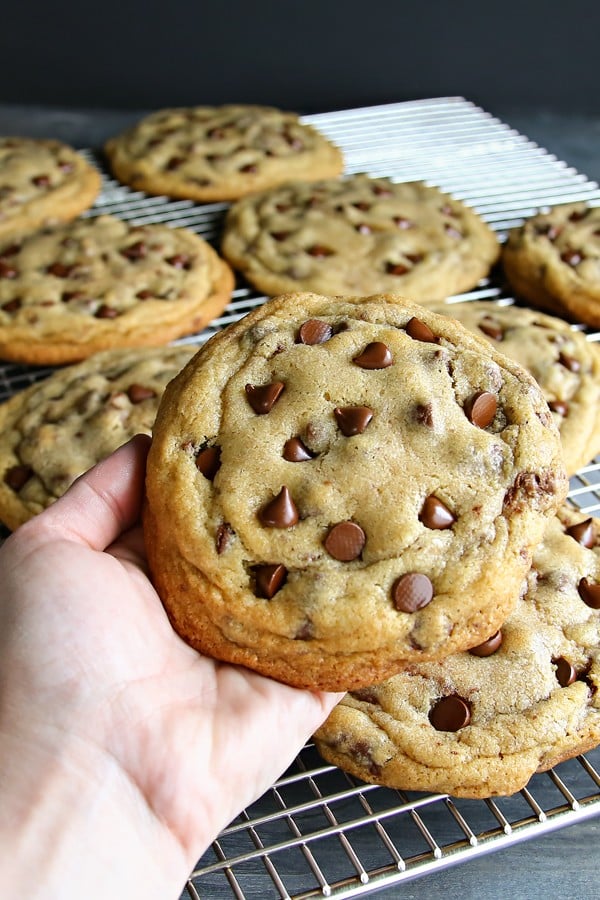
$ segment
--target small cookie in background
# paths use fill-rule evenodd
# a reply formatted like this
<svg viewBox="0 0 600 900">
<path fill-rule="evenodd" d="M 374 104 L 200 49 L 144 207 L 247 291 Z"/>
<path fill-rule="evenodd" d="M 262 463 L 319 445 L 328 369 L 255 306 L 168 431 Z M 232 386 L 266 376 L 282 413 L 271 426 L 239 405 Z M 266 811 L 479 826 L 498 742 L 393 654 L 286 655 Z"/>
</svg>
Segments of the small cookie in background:
<svg viewBox="0 0 600 900">
<path fill-rule="evenodd" d="M 344 298 L 295 293 L 271 300 L 211 339 L 167 389 L 160 404 L 148 460 L 144 528 L 152 577 L 177 633 L 203 653 L 237 663 L 297 686 L 335 690 L 372 684 L 419 660 L 437 658 L 480 642 L 500 626 L 514 606 L 547 518 L 563 501 L 567 488 L 558 431 L 539 388 L 527 372 L 457 323 L 394 295 Z"/>
<path fill-rule="evenodd" d="M 71 220 L 92 206 L 101 188 L 101 176 L 98 170 L 73 148 L 57 140 L 7 136 L 0 138 L 0 241 L 4 243 L 8 239 Z M 0 277 L 6 277 L 2 272 L 3 266 L 0 261 Z"/>
<path fill-rule="evenodd" d="M 76 362 L 100 350 L 130 346 L 157 346 L 202 329 L 226 307 L 235 283 L 232 271 L 207 242 L 190 230 L 155 224 L 135 226 L 111 215 L 80 219 L 53 229 L 37 232 L 16 243 L 0 245 L 0 359 L 37 365 Z"/>
<path fill-rule="evenodd" d="M 505 273 L 516 294 L 533 305 L 570 319 L 596 328 L 600 327 L 600 208 L 579 202 L 559 205 L 529 218 L 522 225 L 511 230 L 503 249 L 502 260 Z"/>
<path fill-rule="evenodd" d="M 111 350 L 99 353 L 79 364 L 58 370 L 43 380 L 16 394 L 0 405 L 0 520 L 13 530 L 48 506 L 64 493 L 77 477 L 138 433 L 151 433 L 159 402 L 166 385 L 191 358 L 197 347 L 183 345 L 154 348 Z"/>
<path fill-rule="evenodd" d="M 343 158 L 340 150 L 315 128 L 301 122 L 297 114 L 263 106 L 231 104 L 217 107 L 202 106 L 159 110 L 150 114 L 125 132 L 109 140 L 104 147 L 111 170 L 122 183 L 151 194 L 209 202 L 235 199 L 290 179 L 313 180 L 340 175 L 343 169 Z"/>
<path fill-rule="evenodd" d="M 443 792 L 459 797 L 478 798 L 512 794 L 523 788 L 534 773 L 547 770 L 600 744 L 600 552 L 599 523 L 565 506 L 548 524 L 541 544 L 535 549 L 525 593 L 499 632 L 478 646 L 439 662 L 418 664 L 380 684 L 347 695 L 315 734 L 315 744 L 323 758 L 364 781 L 404 790 Z"/>
<path fill-rule="evenodd" d="M 361 174 L 334 180 L 326 180 L 311 184 L 296 182 L 240 200 L 228 210 L 221 247 L 224 257 L 258 289 L 268 295 L 292 291 L 313 291 L 327 295 L 367 295 L 382 292 L 397 292 L 423 305 L 468 290 L 487 276 L 501 249 L 496 235 L 472 209 L 436 188 L 420 182 L 396 183 L 386 178 L 374 178 Z"/>
<path fill-rule="evenodd" d="M 600 347 L 597 343 L 587 340 L 585 334 L 572 328 L 563 319 L 533 310 L 514 305 L 505 306 L 485 301 L 467 302 L 435 305 L 434 310 L 457 320 L 475 334 L 487 339 L 496 349 L 513 359 L 530 372 L 540 386 L 558 425 L 568 474 L 573 475 L 582 466 L 590 462 L 600 451 Z"/>
</svg>

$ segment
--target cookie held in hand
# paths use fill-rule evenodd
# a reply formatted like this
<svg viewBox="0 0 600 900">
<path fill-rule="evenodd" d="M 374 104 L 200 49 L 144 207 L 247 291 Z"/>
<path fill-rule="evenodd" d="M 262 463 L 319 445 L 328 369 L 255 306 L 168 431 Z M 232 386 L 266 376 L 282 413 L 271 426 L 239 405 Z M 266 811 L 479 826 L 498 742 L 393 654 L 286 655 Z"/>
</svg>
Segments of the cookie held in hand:
<svg viewBox="0 0 600 900">
<path fill-rule="evenodd" d="M 498 628 L 514 607 L 535 545 L 567 490 L 557 428 L 537 385 L 526 372 L 452 321 L 392 295 L 344 299 L 294 293 L 274 299 L 210 340 L 167 388 L 158 412 L 148 464 L 145 533 L 152 577 L 177 633 L 200 651 L 303 687 L 342 690 L 379 682 L 412 662 L 438 658 L 478 643 Z"/>
</svg>

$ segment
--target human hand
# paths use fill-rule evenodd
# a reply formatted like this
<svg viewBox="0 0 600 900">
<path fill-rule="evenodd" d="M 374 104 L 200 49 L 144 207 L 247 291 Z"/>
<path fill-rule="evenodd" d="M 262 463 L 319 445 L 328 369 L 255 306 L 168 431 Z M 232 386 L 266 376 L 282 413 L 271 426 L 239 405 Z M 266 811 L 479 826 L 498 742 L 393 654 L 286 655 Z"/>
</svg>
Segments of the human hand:
<svg viewBox="0 0 600 900">
<path fill-rule="evenodd" d="M 0 895 L 38 897 L 79 897 L 177 898 L 194 863 L 218 832 L 272 783 L 330 711 L 340 695 L 305 692 L 197 654 L 174 633 L 148 577 L 139 519 L 148 440 L 139 436 L 78 480 L 60 500 L 11 536 L 0 550 Z"/>
</svg>

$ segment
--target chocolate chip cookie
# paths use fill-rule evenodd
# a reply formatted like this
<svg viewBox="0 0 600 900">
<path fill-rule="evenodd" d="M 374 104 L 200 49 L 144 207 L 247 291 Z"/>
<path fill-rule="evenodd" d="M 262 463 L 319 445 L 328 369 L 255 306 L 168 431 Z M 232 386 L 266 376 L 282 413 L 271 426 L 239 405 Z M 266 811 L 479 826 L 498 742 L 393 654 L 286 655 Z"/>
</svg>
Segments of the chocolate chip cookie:
<svg viewBox="0 0 600 900">
<path fill-rule="evenodd" d="M 207 242 L 192 231 L 154 224 L 135 227 L 115 217 L 107 215 L 79 220 L 25 237 L 22 241 L 0 244 L 0 358 L 30 364 L 58 364 L 78 361 L 100 350 L 128 346 L 160 345 L 178 337 L 200 330 L 227 306 L 235 280 L 232 271 Z"/>
<path fill-rule="evenodd" d="M 13 530 L 59 498 L 78 476 L 136 434 L 151 432 L 159 402 L 166 385 L 189 360 L 197 348 L 190 346 L 171 346 L 156 348 L 110 350 L 99 353 L 81 363 L 58 370 L 45 379 L 14 395 L 0 406 L 0 519 Z"/>
<path fill-rule="evenodd" d="M 196 200 L 202 202 L 235 199 L 290 179 L 311 180 L 339 175 L 344 167 L 341 151 L 313 127 L 302 123 L 296 114 L 269 107 L 250 105 L 226 105 L 219 107 L 198 107 L 167 109 L 154 112 L 120 135 L 108 141 L 105 148 L 112 171 L 119 180 L 132 187 L 149 193 Z"/>
<path fill-rule="evenodd" d="M 244 199 L 233 205 L 227 215 L 221 249 L 225 257 L 259 290 L 268 295 L 299 290 L 335 295 L 365 295 L 380 292 L 398 292 L 422 304 L 473 288 L 488 272 L 500 253 L 496 235 L 474 211 L 436 188 L 418 182 L 398 183 L 361 174 L 342 179 L 325 180 L 312 184 L 292 183 Z"/>
<path fill-rule="evenodd" d="M 400 789 L 447 792 L 456 796 L 476 798 L 512 794 L 524 787 L 535 771 L 542 771 L 600 744 L 600 523 L 565 507 L 547 526 L 542 543 L 535 550 L 524 596 L 498 632 L 479 645 L 441 661 L 414 665 L 383 683 L 347 695 L 316 734 L 316 746 L 324 758 L 363 780 Z"/>
<path fill-rule="evenodd" d="M 505 306 L 483 301 L 475 301 L 434 306 L 435 311 L 455 318 L 471 331 L 488 339 L 496 348 L 516 361 L 530 372 L 539 384 L 559 427 L 568 474 L 572 475 L 582 466 L 590 462 L 600 451 L 600 347 L 595 343 L 588 341 L 583 333 L 572 328 L 562 319 L 515 305 Z"/>
<path fill-rule="evenodd" d="M 377 682 L 415 661 L 439 657 L 481 642 L 499 627 L 514 605 L 546 520 L 563 500 L 567 489 L 558 432 L 538 386 L 524 370 L 453 321 L 393 295 L 345 298 L 294 293 L 272 300 L 212 338 L 167 389 L 159 409 L 148 463 L 145 532 L 152 577 L 177 632 L 198 650 L 302 687 L 342 690 Z"/>
<path fill-rule="evenodd" d="M 593 207 L 583 203 L 572 203 L 558 206 L 530 218 L 521 226 L 510 231 L 502 255 L 505 272 L 516 293 L 534 305 L 566 317 L 595 327 L 600 327 L 600 207 Z"/>
<path fill-rule="evenodd" d="M 101 177 L 99 171 L 71 147 L 57 140 L 46 140 L 18 137 L 0 137 L 0 241 L 73 219 L 92 205 L 101 188 Z"/>
</svg>

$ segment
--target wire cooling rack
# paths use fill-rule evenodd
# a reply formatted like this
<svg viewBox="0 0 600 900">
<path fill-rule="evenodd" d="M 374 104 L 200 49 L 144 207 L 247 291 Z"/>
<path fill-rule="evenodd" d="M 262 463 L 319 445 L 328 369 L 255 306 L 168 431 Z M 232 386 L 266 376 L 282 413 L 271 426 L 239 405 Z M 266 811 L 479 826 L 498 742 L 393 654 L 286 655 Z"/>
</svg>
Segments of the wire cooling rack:
<svg viewBox="0 0 600 900">
<path fill-rule="evenodd" d="M 312 744 L 307 744 L 286 774 L 218 836 L 190 876 L 181 900 L 208 898 L 349 898 L 365 895 L 587 819 L 600 814 L 600 748 L 532 778 L 526 789 L 511 797 L 461 802 L 445 795 L 411 794 L 365 784 L 322 762 Z M 599 186 L 507 125 L 461 97 L 408 102 L 328 113 L 304 117 L 343 148 L 347 173 L 363 172 L 400 181 L 420 179 L 439 187 L 472 206 L 504 239 L 508 229 L 545 206 L 578 200 L 600 204 Z M 128 190 L 109 177 L 100 154 L 90 150 L 89 154 L 104 173 L 103 191 L 89 215 L 108 212 L 139 224 L 155 222 L 190 228 L 218 247 L 226 203 L 198 205 L 188 201 L 171 201 Z M 592 461 L 571 480 L 570 499 L 587 514 L 597 514 L 600 507 L 600 461 Z M 201 333 L 184 341 L 202 343 L 220 328 L 242 317 L 265 299 L 240 280 L 225 313 Z M 48 370 L 0 364 L 0 401 L 48 374 Z M 496 272 L 460 299 L 514 301 L 506 285 Z M 585 332 L 590 340 L 600 340 L 600 333 Z"/>
</svg>

